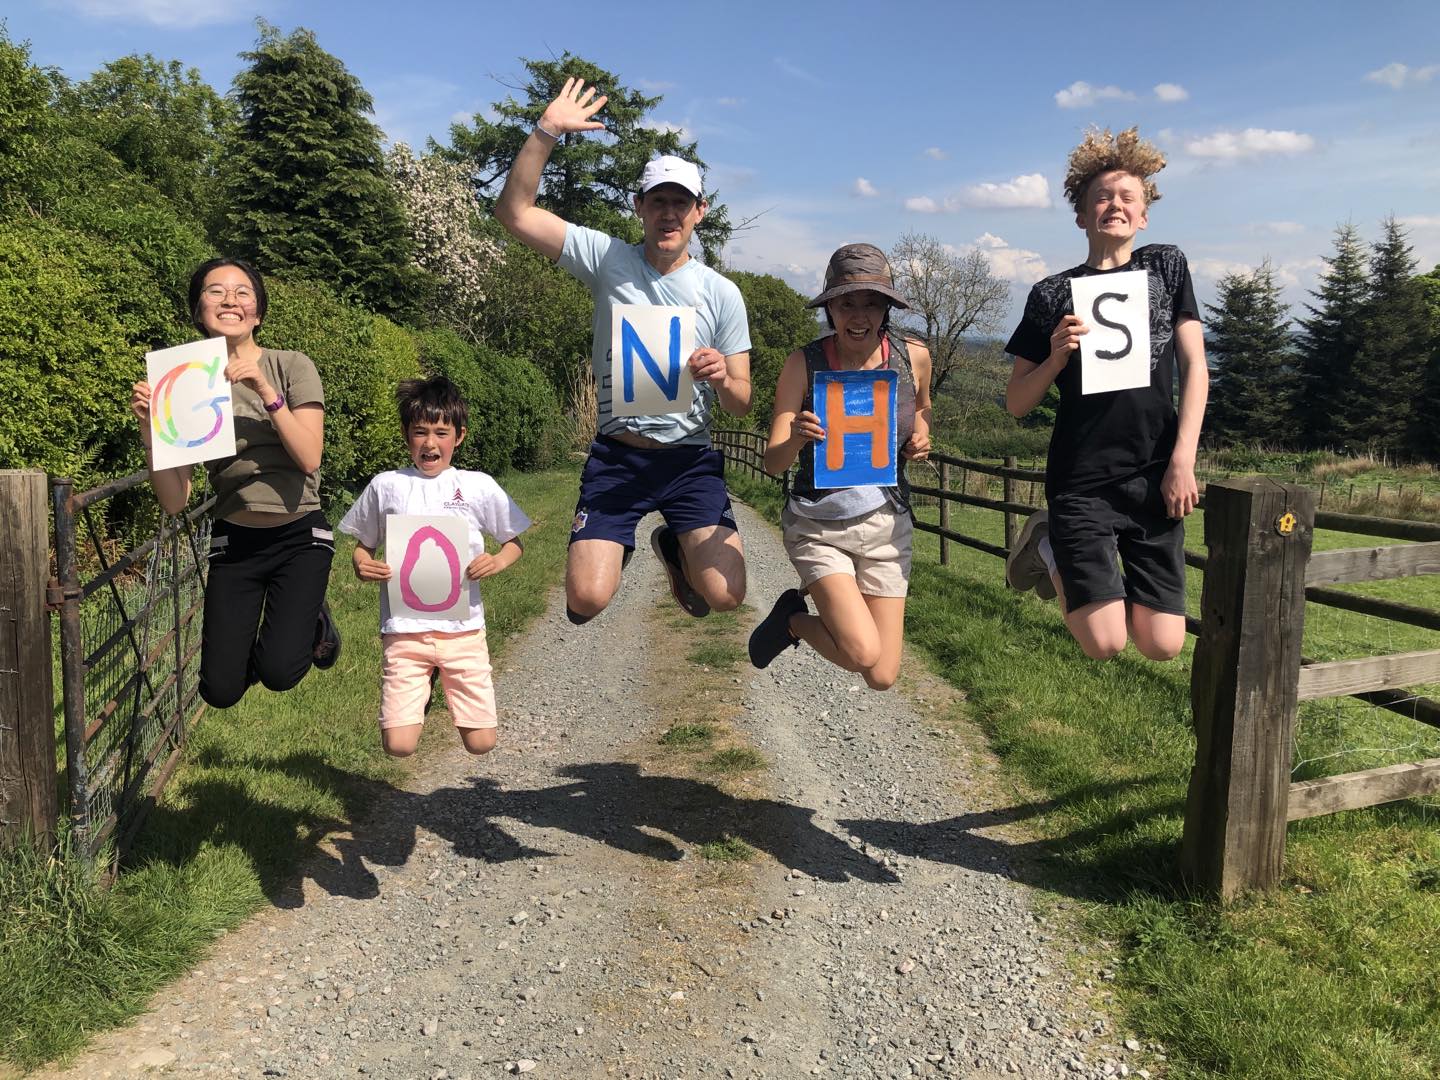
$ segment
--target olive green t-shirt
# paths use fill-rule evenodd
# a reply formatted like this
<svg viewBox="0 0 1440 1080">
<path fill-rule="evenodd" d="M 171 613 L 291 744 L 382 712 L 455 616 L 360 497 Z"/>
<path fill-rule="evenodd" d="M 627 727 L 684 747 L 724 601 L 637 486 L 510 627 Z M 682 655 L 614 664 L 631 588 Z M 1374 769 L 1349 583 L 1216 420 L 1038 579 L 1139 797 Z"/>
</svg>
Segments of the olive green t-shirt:
<svg viewBox="0 0 1440 1080">
<path fill-rule="evenodd" d="M 287 513 L 305 512 L 319 508 L 319 472 L 302 473 L 283 445 L 258 394 L 242 383 L 232 385 L 236 447 L 236 456 L 206 462 L 210 483 L 216 495 L 215 517 L 222 518 L 241 510 Z M 315 365 L 304 353 L 263 348 L 259 364 L 269 383 L 283 395 L 289 407 L 324 404 L 323 388 Z"/>
</svg>

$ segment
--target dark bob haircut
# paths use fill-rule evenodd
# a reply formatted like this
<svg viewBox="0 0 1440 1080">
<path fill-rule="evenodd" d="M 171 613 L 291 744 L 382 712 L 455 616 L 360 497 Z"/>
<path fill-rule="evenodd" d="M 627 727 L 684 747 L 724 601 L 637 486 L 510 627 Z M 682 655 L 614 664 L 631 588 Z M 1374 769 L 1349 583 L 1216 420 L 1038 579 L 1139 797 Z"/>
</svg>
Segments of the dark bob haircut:
<svg viewBox="0 0 1440 1080">
<path fill-rule="evenodd" d="M 424 380 L 406 380 L 399 383 L 396 390 L 396 396 L 402 428 L 407 433 L 415 423 L 448 423 L 458 431 L 468 428 L 468 406 L 459 388 L 448 378 L 438 375 Z"/>
<path fill-rule="evenodd" d="M 193 324 L 198 331 L 205 332 L 199 317 L 199 306 L 205 279 L 211 271 L 224 267 L 235 267 L 247 275 L 255 292 L 258 320 L 263 322 L 268 308 L 268 296 L 262 275 L 251 265 L 242 259 L 219 257 L 201 264 L 193 273 L 188 287 L 188 306 Z"/>
</svg>

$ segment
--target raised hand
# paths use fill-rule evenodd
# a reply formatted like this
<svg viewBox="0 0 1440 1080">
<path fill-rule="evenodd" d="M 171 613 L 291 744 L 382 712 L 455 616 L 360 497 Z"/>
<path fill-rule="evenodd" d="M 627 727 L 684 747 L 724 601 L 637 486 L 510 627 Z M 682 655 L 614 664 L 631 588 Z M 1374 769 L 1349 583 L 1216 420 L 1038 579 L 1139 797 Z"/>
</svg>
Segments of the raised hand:
<svg viewBox="0 0 1440 1080">
<path fill-rule="evenodd" d="M 554 135 L 559 136 L 570 133 L 604 129 L 604 124 L 592 119 L 606 103 L 608 99 L 604 94 L 595 98 L 596 88 L 592 85 L 587 91 L 582 80 L 575 78 L 568 78 L 561 92 L 547 107 L 540 119 L 539 126 Z"/>
</svg>

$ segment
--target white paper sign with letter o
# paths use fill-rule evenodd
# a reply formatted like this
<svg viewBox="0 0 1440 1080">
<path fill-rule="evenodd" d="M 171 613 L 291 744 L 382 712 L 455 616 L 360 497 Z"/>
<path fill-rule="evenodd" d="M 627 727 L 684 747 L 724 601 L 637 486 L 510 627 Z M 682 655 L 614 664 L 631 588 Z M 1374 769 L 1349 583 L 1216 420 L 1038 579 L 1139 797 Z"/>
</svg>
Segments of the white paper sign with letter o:
<svg viewBox="0 0 1440 1080">
<path fill-rule="evenodd" d="M 454 516 L 386 515 L 385 560 L 393 572 L 387 586 L 390 617 L 439 621 L 460 621 L 470 617 L 473 584 L 464 576 L 469 563 L 469 524 L 464 520 Z"/>
<path fill-rule="evenodd" d="M 1080 338 L 1082 394 L 1087 395 L 1097 393 L 1148 387 L 1151 381 L 1151 362 L 1148 272 L 1141 270 L 1072 278 L 1071 283 L 1074 311 L 1090 330 Z"/>
<path fill-rule="evenodd" d="M 611 380 L 611 411 L 614 416 L 640 416 L 688 413 L 692 405 L 693 385 L 688 361 L 695 348 L 696 309 L 691 306 L 612 305 Z"/>
</svg>

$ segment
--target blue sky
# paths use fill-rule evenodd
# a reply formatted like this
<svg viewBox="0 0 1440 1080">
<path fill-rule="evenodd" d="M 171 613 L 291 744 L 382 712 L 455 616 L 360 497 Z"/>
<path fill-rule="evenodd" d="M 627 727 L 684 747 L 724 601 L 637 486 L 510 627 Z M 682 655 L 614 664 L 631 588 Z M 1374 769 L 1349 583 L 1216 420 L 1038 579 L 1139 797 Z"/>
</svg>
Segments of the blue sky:
<svg viewBox="0 0 1440 1080">
<path fill-rule="evenodd" d="M 1271 258 L 1293 304 L 1314 284 L 1338 222 L 1353 220 L 1370 241 L 1387 213 L 1404 220 L 1424 270 L 1440 262 L 1440 5 L 1434 0 L 1352 2 L 1159 4 L 800 3 L 652 4 L 353 2 L 342 5 L 282 0 L 35 0 L 5 17 L 11 39 L 30 41 L 35 61 L 81 79 L 110 58 L 141 51 L 195 66 L 217 89 L 227 90 L 262 16 L 286 31 L 305 25 L 359 77 L 376 99 L 376 119 L 389 137 L 419 144 L 505 96 L 522 71 L 519 59 L 572 51 L 616 73 L 627 84 L 665 97 L 653 117 L 694 137 L 734 221 L 762 214 L 726 251 L 733 267 L 779 274 L 805 293 L 814 292 L 832 249 L 859 239 L 888 248 L 907 230 L 931 234 L 960 250 L 979 246 L 1014 287 L 1013 320 L 1030 281 L 1082 261 L 1086 247 L 1060 192 L 1066 156 L 1087 125 L 1138 126 L 1170 156 L 1144 240 L 1179 244 L 1189 255 L 1201 300 L 1212 300 L 1219 275 Z"/>
</svg>

